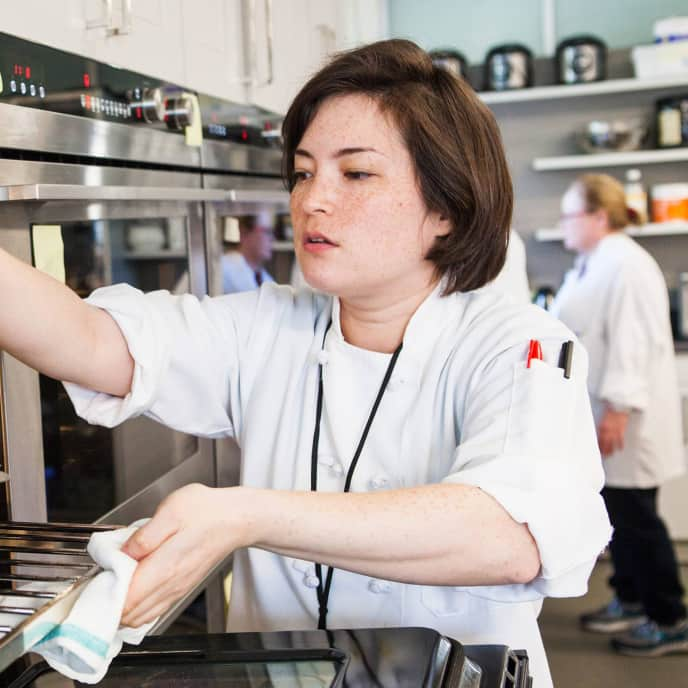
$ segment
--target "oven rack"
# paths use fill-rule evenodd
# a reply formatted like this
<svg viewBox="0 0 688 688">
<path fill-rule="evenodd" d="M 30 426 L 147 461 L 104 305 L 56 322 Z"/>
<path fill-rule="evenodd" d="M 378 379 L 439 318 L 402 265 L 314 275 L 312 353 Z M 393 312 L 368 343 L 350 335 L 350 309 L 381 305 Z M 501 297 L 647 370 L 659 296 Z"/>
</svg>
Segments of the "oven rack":
<svg viewBox="0 0 688 688">
<path fill-rule="evenodd" d="M 45 629 L 60 623 L 65 619 L 79 595 L 82 587 L 101 570 L 85 551 L 91 534 L 97 531 L 111 530 L 117 526 L 89 524 L 0 522 L 0 672 L 31 648 L 45 633 Z"/>
</svg>

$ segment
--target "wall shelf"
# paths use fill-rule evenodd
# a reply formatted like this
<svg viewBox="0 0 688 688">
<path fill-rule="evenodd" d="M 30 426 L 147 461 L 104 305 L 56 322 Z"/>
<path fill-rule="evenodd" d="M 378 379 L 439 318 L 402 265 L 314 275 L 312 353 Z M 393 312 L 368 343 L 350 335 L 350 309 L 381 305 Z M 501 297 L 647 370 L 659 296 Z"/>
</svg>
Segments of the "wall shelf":
<svg viewBox="0 0 688 688">
<path fill-rule="evenodd" d="M 629 227 L 626 232 L 629 236 L 642 238 L 643 237 L 656 237 L 682 235 L 688 235 L 688 222 L 682 221 L 671 221 L 673 222 L 655 223 L 650 223 L 645 225 Z M 535 231 L 535 237 L 537 241 L 545 242 L 548 241 L 559 241 L 563 240 L 563 231 L 556 228 L 543 228 Z"/>
<path fill-rule="evenodd" d="M 645 150 L 611 153 L 589 154 L 535 158 L 532 163 L 533 170 L 540 171 L 578 169 L 635 165 L 670 163 L 680 161 L 688 161 L 688 147 L 659 150 Z"/>
<path fill-rule="evenodd" d="M 496 92 L 479 92 L 478 96 L 487 104 L 513 103 L 587 96 L 676 88 L 686 88 L 688 81 L 688 73 L 684 75 L 653 79 L 639 79 L 633 78 L 609 80 L 585 84 L 563 85 L 555 85 Z"/>
</svg>

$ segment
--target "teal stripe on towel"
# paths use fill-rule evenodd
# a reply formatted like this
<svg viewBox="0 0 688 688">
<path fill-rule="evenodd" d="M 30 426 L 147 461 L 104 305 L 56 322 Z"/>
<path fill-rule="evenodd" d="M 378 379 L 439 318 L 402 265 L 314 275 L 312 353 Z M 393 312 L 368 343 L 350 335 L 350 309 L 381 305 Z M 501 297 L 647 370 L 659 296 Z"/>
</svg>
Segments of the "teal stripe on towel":
<svg viewBox="0 0 688 688">
<path fill-rule="evenodd" d="M 79 644 L 92 653 L 100 657 L 105 658 L 110 644 L 86 631 L 82 628 L 72 624 L 65 624 L 57 625 L 45 623 L 35 628 L 35 632 L 31 634 L 32 638 L 40 638 L 35 648 L 40 650 L 40 645 L 49 641 L 59 638 L 67 638 Z"/>
</svg>

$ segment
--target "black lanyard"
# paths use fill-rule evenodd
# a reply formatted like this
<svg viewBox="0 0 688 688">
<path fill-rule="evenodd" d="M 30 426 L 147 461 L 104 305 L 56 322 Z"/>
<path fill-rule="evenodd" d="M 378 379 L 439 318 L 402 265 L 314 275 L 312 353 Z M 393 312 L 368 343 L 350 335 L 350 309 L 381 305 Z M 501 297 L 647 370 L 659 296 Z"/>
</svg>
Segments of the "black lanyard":
<svg viewBox="0 0 688 688">
<path fill-rule="evenodd" d="M 402 348 L 403 341 L 394 352 L 388 366 L 371 411 L 346 476 L 344 492 L 349 492 L 354 472 L 378 408 L 388 384 Z M 311 491 L 317 491 L 317 460 L 323 397 L 322 363 L 320 363 L 315 425 L 313 439 L 311 461 Z M 327 609 L 334 568 L 329 566 L 324 587 L 322 581 L 322 566 L 316 562 L 315 567 L 318 585 L 316 590 L 319 610 L 318 629 L 326 630 Z M 331 324 L 326 328 L 323 347 L 327 333 Z"/>
</svg>

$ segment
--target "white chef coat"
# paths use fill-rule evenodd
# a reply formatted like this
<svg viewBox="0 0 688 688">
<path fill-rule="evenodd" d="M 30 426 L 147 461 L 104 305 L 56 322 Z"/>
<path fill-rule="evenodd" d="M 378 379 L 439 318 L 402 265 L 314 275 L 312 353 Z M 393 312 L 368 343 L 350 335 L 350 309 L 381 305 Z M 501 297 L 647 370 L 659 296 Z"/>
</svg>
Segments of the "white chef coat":
<svg viewBox="0 0 688 688">
<path fill-rule="evenodd" d="M 531 303 L 531 297 L 526 268 L 527 262 L 525 246 L 523 241 L 517 232 L 511 229 L 505 263 L 497 277 L 485 286 L 484 289 L 491 290 L 509 297 L 521 303 Z"/>
<path fill-rule="evenodd" d="M 327 614 L 329 628 L 426 625 L 467 643 L 499 643 L 528 650 L 537 688 L 552 685 L 537 622 L 542 597 L 584 595 L 593 564 L 610 537 L 610 526 L 599 492 L 604 481 L 585 384 L 587 357 L 581 346 L 575 348 L 572 379 L 565 381 L 556 364 L 562 342 L 573 337 L 563 325 L 535 306 L 519 306 L 488 293 L 460 293 L 441 298 L 439 286 L 416 311 L 407 328 L 402 350 L 353 477 L 352 491 L 363 492 L 444 482 L 476 485 L 497 499 L 517 522 L 527 522 L 540 550 L 542 573 L 529 585 L 443 587 L 404 584 L 336 570 Z M 234 435 L 242 448 L 242 483 L 251 487 L 308 490 L 318 382 L 318 363 L 323 363 L 324 402 L 319 452 L 319 489 L 342 491 L 346 472 L 390 356 L 353 347 L 343 340 L 337 298 L 268 283 L 256 291 L 199 300 L 190 295 L 172 296 L 160 290 L 146 295 L 124 284 L 95 291 L 89 301 L 110 311 L 124 333 L 136 364 L 131 391 L 124 400 L 66 385 L 78 413 L 88 421 L 111 426 L 141 412 L 183 432 L 215 437 Z M 313 564 L 251 548 L 235 552 L 228 628 L 235 631 L 315 628 L 318 620 Z M 540 339 L 546 358 L 525 369 L 526 352 L 530 338 Z M 461 524 L 446 523 L 446 538 Z"/>
<path fill-rule="evenodd" d="M 615 232 L 604 237 L 589 255 L 578 257 L 575 268 L 567 273 L 565 280 L 554 301 L 551 311 L 576 333 L 589 353 L 590 365 L 588 384 L 595 420 L 599 424 L 607 403 L 630 411 L 623 449 L 615 452 L 603 461 L 608 486 L 620 488 L 652 488 L 684 472 L 680 404 L 667 290 L 661 270 L 651 256 L 631 238 L 622 232 Z"/>
<path fill-rule="evenodd" d="M 229 251 L 222 256 L 223 293 L 227 294 L 251 290 L 258 288 L 258 284 L 256 278 L 256 272 L 248 263 L 242 253 L 238 251 Z M 259 270 L 261 277 L 261 283 L 275 281 L 272 277 L 262 266 Z"/>
</svg>

